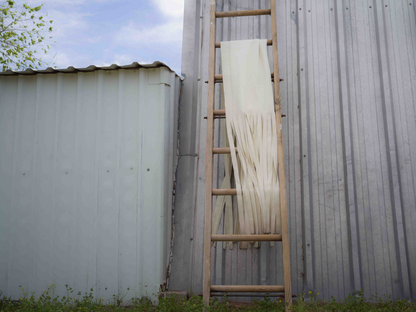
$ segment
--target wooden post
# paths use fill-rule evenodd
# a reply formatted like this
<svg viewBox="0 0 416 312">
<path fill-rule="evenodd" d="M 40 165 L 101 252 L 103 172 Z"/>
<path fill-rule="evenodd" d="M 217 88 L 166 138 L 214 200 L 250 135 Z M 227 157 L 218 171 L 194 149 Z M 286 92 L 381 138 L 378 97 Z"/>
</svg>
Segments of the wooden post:
<svg viewBox="0 0 416 312">
<path fill-rule="evenodd" d="M 214 78 L 215 72 L 215 58 L 216 50 L 215 46 L 216 32 L 216 0 L 210 0 L 210 28 L 209 51 L 209 65 L 208 96 L 207 129 L 206 151 L 205 192 L 205 217 L 204 240 L 203 280 L 203 299 L 205 304 L 209 305 L 211 282 L 211 254 L 212 210 L 212 198 L 213 176 L 213 162 L 214 118 L 215 84 Z"/>
<path fill-rule="evenodd" d="M 278 154 L 278 168 L 280 192 L 281 225 L 282 229 L 283 268 L 284 274 L 284 288 L 286 307 L 286 311 L 288 311 L 292 304 L 291 278 L 290 265 L 290 254 L 288 230 L 287 205 L 286 196 L 285 171 L 284 162 L 284 155 L 281 122 L 281 106 L 280 85 L 279 81 L 280 77 L 279 73 L 278 52 L 277 30 L 276 7 L 276 0 L 271 0 L 271 12 L 272 34 L 272 41 L 273 61 L 274 75 L 275 79 L 274 88 L 275 93 L 274 97 L 275 101 L 276 124 L 277 132 Z"/>
</svg>

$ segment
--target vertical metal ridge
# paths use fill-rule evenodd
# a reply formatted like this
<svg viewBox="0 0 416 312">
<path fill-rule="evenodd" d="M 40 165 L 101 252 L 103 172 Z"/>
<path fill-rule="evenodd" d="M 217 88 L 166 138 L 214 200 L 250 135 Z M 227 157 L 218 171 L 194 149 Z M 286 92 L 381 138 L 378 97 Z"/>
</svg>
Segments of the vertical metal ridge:
<svg viewBox="0 0 416 312">
<path fill-rule="evenodd" d="M 311 161 L 310 130 L 311 132 L 310 121 L 309 88 L 308 65 L 308 57 L 307 14 L 306 16 L 307 7 L 304 0 L 300 6 L 299 0 L 297 0 L 296 10 L 297 17 L 297 44 L 299 52 L 297 53 L 298 81 L 298 90 L 300 90 L 300 95 L 298 99 L 299 111 L 299 135 L 301 160 L 300 164 L 301 178 L 301 186 L 302 202 L 301 200 L 302 222 L 303 268 L 304 275 L 303 284 L 303 290 L 307 291 L 313 287 L 313 277 L 314 273 L 313 260 L 313 253 L 307 250 L 313 248 L 313 230 L 313 211 L 312 188 Z M 300 41 L 302 36 L 303 42 Z M 304 102 L 301 101 L 304 97 Z M 303 29 L 301 32 L 301 26 Z"/>
<path fill-rule="evenodd" d="M 343 178 L 343 182 L 345 194 L 344 199 L 345 199 L 344 203 L 339 202 L 340 211 L 343 204 L 345 204 L 347 211 L 348 211 L 348 205 L 349 201 L 348 196 L 348 189 L 344 187 L 347 180 L 345 167 L 345 134 L 344 130 L 343 99 L 342 80 L 341 61 L 340 34 L 340 25 L 338 15 L 340 11 L 343 12 L 343 2 L 341 2 L 340 8 L 338 2 L 335 2 L 335 19 L 335 41 L 337 62 L 336 66 L 338 83 L 337 85 L 338 89 L 339 111 L 340 115 L 340 130 L 342 154 L 341 161 L 343 162 L 342 169 L 343 169 L 342 173 L 337 172 L 337 180 L 340 181 L 339 176 L 340 174 Z M 350 288 L 344 281 L 344 292 L 341 294 L 345 296 Z M 340 270 L 342 270 L 343 280 L 347 279 L 342 268 L 345 266 L 343 258 L 341 259 L 342 264 Z M 343 245 L 342 234 L 341 237 L 341 249 L 343 252 Z M 351 262 L 349 266 L 349 270 L 350 276 L 352 272 Z M 342 228 L 341 220 L 342 216 L 340 212 L 340 228 Z M 347 224 L 349 224 L 348 214 L 346 211 Z M 346 241 L 349 246 L 349 234 Z M 337 160 L 337 170 L 339 165 Z"/>
<path fill-rule="evenodd" d="M 39 168 L 36 164 L 37 158 L 38 146 L 37 141 L 39 140 L 38 136 L 39 128 L 39 113 L 40 99 L 39 95 L 40 91 L 40 87 L 43 77 L 39 80 L 41 81 L 36 80 L 36 91 L 34 119 L 33 139 L 32 146 L 33 156 L 31 162 L 31 170 L 32 174 L 31 178 L 32 184 L 38 186 L 38 184 L 36 180 L 38 176 L 38 172 Z M 31 202 L 31 212 L 35 221 L 35 235 L 31 236 L 31 249 L 36 251 L 36 235 L 37 234 L 36 228 L 40 226 L 36 221 L 35 204 L 35 196 L 36 192 L 35 187 L 30 191 L 32 191 Z M 31 273 L 30 283 L 33 288 L 35 292 L 40 292 L 36 284 L 37 259 L 37 255 L 34 251 L 32 254 Z"/>
<path fill-rule="evenodd" d="M 19 110 L 19 94 L 21 94 L 19 91 L 20 79 L 21 75 L 15 78 L 16 90 L 16 100 L 14 104 L 14 116 L 15 114 L 13 129 L 14 130 L 13 137 L 12 160 L 11 167 L 11 171 L 12 175 L 11 184 L 12 189 L 11 193 L 9 218 L 8 223 L 11 224 L 13 219 L 13 213 L 15 209 L 15 202 L 14 191 L 16 183 L 16 158 L 17 150 L 18 126 L 20 117 Z M 12 260 L 10 255 L 10 251 L 12 244 L 11 233 L 12 229 L 9 225 L 8 234 L 9 243 L 6 247 L 7 251 L 7 264 L 5 286 L 6 286 L 5 295 L 9 297 L 11 295 L 10 288 L 10 280 L 9 275 L 11 271 L 11 266 Z"/>
<path fill-rule="evenodd" d="M 387 229 L 383 230 L 383 219 L 385 220 L 386 206 L 385 208 L 386 196 L 383 191 L 383 196 L 378 196 L 377 210 L 375 214 L 377 217 L 372 216 L 373 219 L 379 218 L 377 223 L 375 221 L 375 228 L 373 234 L 373 241 L 376 240 L 375 249 L 375 255 L 377 251 L 383 256 L 379 257 L 374 257 L 375 267 L 377 270 L 377 263 L 382 267 L 381 271 L 385 274 L 379 274 L 378 280 L 376 280 L 376 291 L 379 293 L 388 293 L 388 286 L 386 281 L 387 273 L 390 269 L 386 262 L 386 236 Z M 380 51 L 378 43 L 380 39 L 378 31 L 377 10 L 377 4 L 372 2 L 372 8 L 369 15 L 371 25 L 374 25 L 374 32 L 370 32 L 371 38 L 371 53 L 373 57 L 371 62 L 372 66 L 373 77 L 374 99 L 380 94 L 382 103 L 384 100 L 380 80 L 382 70 L 381 66 Z M 385 127 L 384 120 L 379 118 L 383 116 L 378 101 L 375 101 L 375 112 L 376 118 L 373 126 L 376 138 L 373 156 L 379 166 L 377 187 L 384 191 L 383 182 L 385 178 L 383 170 L 385 163 L 385 156 L 382 150 L 382 146 L 385 142 L 382 139 L 385 132 Z M 382 246 L 376 246 L 377 243 Z"/>
<path fill-rule="evenodd" d="M 351 232 L 349 186 L 349 179 L 347 171 L 347 166 L 346 145 L 348 129 L 346 129 L 344 112 L 345 106 L 349 109 L 349 81 L 348 73 L 343 71 L 341 66 L 341 62 L 345 63 L 345 68 L 348 68 L 348 63 L 347 50 L 343 51 L 343 60 L 341 61 L 341 46 L 340 25 L 342 25 L 342 31 L 343 29 L 342 37 L 345 41 L 343 46 L 347 47 L 346 40 L 345 11 L 349 11 L 346 8 L 345 1 L 343 0 L 339 6 L 338 2 L 335 2 L 335 9 L 337 13 L 335 16 L 336 28 L 337 52 L 338 85 L 339 91 L 340 114 L 341 128 L 343 172 L 342 172 L 345 195 L 346 222 L 347 224 L 347 237 L 349 268 L 349 285 L 345 285 L 344 297 L 353 289 L 355 289 L 354 282 L 353 257 L 352 250 L 352 236 Z M 347 90 L 343 90 L 343 84 L 346 84 Z M 342 14 L 341 24 L 339 18 L 339 14 Z M 344 96 L 346 97 L 348 103 L 344 103 Z M 346 79 L 342 79 L 345 74 Z"/>
<path fill-rule="evenodd" d="M 352 89 L 351 85 L 351 81 L 350 83 L 351 76 L 349 71 L 347 71 L 348 91 L 349 97 L 349 125 L 350 131 L 349 135 L 352 140 L 351 147 L 351 160 L 353 195 L 354 214 L 355 216 L 354 220 L 354 224 L 356 232 L 356 247 L 355 247 L 358 258 L 358 262 L 356 265 L 359 272 L 358 277 L 356 277 L 356 273 L 354 273 L 354 289 L 362 289 L 363 282 L 362 277 L 363 276 L 362 272 L 361 239 L 361 233 L 359 223 L 358 205 L 357 182 L 357 173 L 359 169 L 356 168 L 356 149 L 354 145 L 354 130 L 355 124 L 352 123 L 354 118 L 356 121 L 356 116 L 353 116 L 351 96 L 352 91 L 354 91 L 354 101 L 357 101 L 355 93 L 356 86 L 354 82 Z M 351 59 L 353 74 L 355 73 L 355 61 L 353 48 L 354 48 L 353 34 L 352 23 L 351 24 L 351 29 L 349 35 L 351 42 L 351 50 L 350 55 Z M 352 7 L 351 2 L 348 3 L 350 19 L 351 21 L 351 15 Z M 347 55 L 347 63 L 348 61 L 348 53 Z"/>
<path fill-rule="evenodd" d="M 140 282 L 141 280 L 140 275 L 142 271 L 141 258 L 140 256 L 142 243 L 141 245 L 142 234 L 141 236 L 142 229 L 140 224 L 141 218 L 141 203 L 140 199 L 142 195 L 141 185 L 139 182 L 141 179 L 141 171 L 143 167 L 141 154 L 142 152 L 141 146 L 143 133 L 139 130 L 137 135 L 136 144 L 137 152 L 136 159 L 138 168 L 134 178 L 137 182 L 137 195 L 135 203 L 136 214 L 135 223 L 136 221 L 135 234 L 135 245 L 136 249 L 135 253 L 136 257 L 135 274 L 135 279 L 136 283 L 140 285 L 139 290 L 141 293 L 143 290 L 143 286 Z M 137 90 L 138 102 L 141 104 L 142 100 L 142 88 L 145 84 L 145 80 L 143 77 L 143 72 L 139 72 L 136 79 L 139 86 Z M 136 119 L 139 123 L 140 113 L 140 109 L 141 105 L 139 107 L 136 112 Z"/>
<path fill-rule="evenodd" d="M 385 8 L 382 3 L 380 8 L 376 2 L 374 7 L 381 12 L 384 27 L 381 28 L 378 18 L 379 13 L 376 16 L 376 22 L 377 42 L 380 72 L 380 80 L 382 99 L 383 120 L 385 127 L 385 151 L 387 159 L 388 173 L 388 183 L 390 195 L 390 201 L 393 214 L 393 225 L 396 229 L 393 234 L 395 243 L 395 255 L 389 255 L 390 259 L 394 258 L 395 256 L 398 267 L 400 267 L 400 260 L 396 258 L 399 254 L 398 247 L 399 249 L 397 228 L 395 219 L 396 219 L 394 211 L 395 202 L 395 198 L 392 174 L 393 166 L 390 152 L 391 148 L 390 146 L 396 146 L 395 142 L 390 142 L 389 132 L 395 133 L 394 120 L 394 112 L 392 111 L 392 116 L 388 116 L 386 88 L 391 93 L 392 89 L 390 76 L 391 78 L 387 44 L 387 40 L 385 16 Z M 383 77 L 385 70 L 383 67 L 383 62 L 382 49 L 385 51 L 388 75 L 387 82 L 385 82 Z M 393 294 L 397 292 L 397 295 L 403 296 L 403 286 L 402 288 L 403 280 L 399 270 L 398 278 L 401 280 L 400 285 L 400 289 L 398 292 L 393 286 Z M 385 46 L 381 46 L 381 36 L 383 36 L 385 41 Z M 390 279 L 394 281 L 394 272 L 390 273 Z M 390 128 L 388 124 L 393 123 L 393 128 Z M 386 229 L 388 226 L 387 219 L 386 221 Z M 389 265 L 393 265 L 391 259 Z M 388 121 L 391 117 L 393 121 Z M 390 86 L 388 89 L 386 84 Z M 390 95 L 390 102 L 392 99 Z"/>
<path fill-rule="evenodd" d="M 56 92 L 55 101 L 56 99 L 56 106 L 53 130 L 54 134 L 53 163 L 53 206 L 58 208 L 57 199 L 57 183 L 59 172 L 58 166 L 59 158 L 58 148 L 59 144 L 60 124 L 60 118 L 61 110 L 62 102 L 61 104 L 62 84 L 63 86 L 62 79 L 63 79 L 62 74 L 57 74 L 56 79 L 57 79 Z M 60 243 L 56 243 L 57 237 L 57 232 L 60 230 L 52 227 L 52 234 L 51 232 L 52 239 L 52 243 L 51 250 L 55 250 L 55 245 Z M 53 211 L 52 224 L 56 224 L 56 209 Z M 52 276 L 56 275 L 55 274 L 54 268 L 52 264 Z M 51 259 L 55 260 L 52 254 Z M 76 124 L 76 121 L 73 122 Z M 75 198 L 75 196 L 72 197 Z"/>
<path fill-rule="evenodd" d="M 96 82 L 96 92 L 97 96 L 96 105 L 96 113 L 97 111 L 96 120 L 96 131 L 97 135 L 95 139 L 95 163 L 98 164 L 99 160 L 100 151 L 99 142 L 101 132 L 100 130 L 102 110 L 103 78 L 103 71 L 98 72 L 94 73 Z M 100 173 L 98 169 L 101 166 L 95 166 L 95 177 L 96 185 L 95 192 L 96 208 L 95 212 L 96 216 L 96 225 L 99 232 L 101 226 L 100 222 L 99 213 L 99 209 L 100 201 L 99 196 L 100 186 L 99 182 L 100 178 Z M 96 246 L 95 255 L 95 262 L 98 268 L 99 258 L 99 253 L 100 247 L 99 243 L 98 238 L 94 242 Z M 95 277 L 98 284 L 100 283 L 99 272 L 97 268 Z M 99 289 L 98 296 L 101 296 L 103 290 Z"/>
<path fill-rule="evenodd" d="M 117 199 L 116 206 L 118 211 L 117 214 L 117 256 L 117 287 L 118 291 L 120 291 L 122 284 L 121 278 L 123 266 L 122 259 L 122 255 L 124 251 L 121 246 L 122 241 L 121 238 L 121 229 L 122 227 L 120 223 L 121 215 L 121 206 L 120 185 L 121 171 L 123 170 L 122 166 L 121 143 L 123 141 L 122 130 L 122 108 L 124 93 L 121 91 L 124 87 L 124 70 L 119 70 L 117 73 L 118 94 L 117 95 L 117 141 L 116 145 L 117 151 L 115 165 L 116 169 L 115 178 L 115 195 Z"/>
<path fill-rule="evenodd" d="M 366 233 L 361 229 L 360 220 L 359 209 L 362 209 L 359 205 L 358 196 L 358 192 L 362 193 L 362 186 L 360 189 L 358 186 L 358 182 L 362 183 L 361 182 L 361 161 L 360 157 L 361 150 L 359 142 L 358 143 L 352 142 L 358 145 L 354 154 L 354 160 L 353 164 L 354 170 L 354 191 L 356 218 L 357 231 L 358 251 L 359 256 L 360 284 L 360 289 L 363 289 L 364 285 L 364 279 L 363 268 L 364 264 L 362 246 L 362 238 Z M 355 78 L 357 65 L 356 58 L 357 53 L 353 50 L 357 48 L 358 44 L 354 43 L 354 37 L 353 28 L 351 28 L 351 44 L 353 49 L 351 56 L 353 63 L 354 85 L 354 101 L 356 106 L 358 102 L 357 89 L 357 82 Z M 354 130 L 355 127 L 357 141 L 360 138 L 358 128 L 358 115 L 357 110 L 355 106 L 354 112 L 354 115 L 351 120 L 355 123 L 350 127 Z M 356 10 L 354 6 L 354 17 L 356 21 Z M 350 4 L 350 10 L 353 10 L 353 5 Z M 351 136 L 354 140 L 354 132 L 353 132 Z M 358 81 L 359 86 L 362 84 Z M 355 29 L 357 29 L 357 25 L 355 25 Z M 355 164 L 357 159 L 357 167 Z M 356 152 L 358 157 L 355 157 Z M 351 23 L 352 27 L 354 25 Z"/>
<path fill-rule="evenodd" d="M 414 121 L 416 117 L 416 114 L 414 105 L 409 105 L 410 102 L 415 103 L 415 87 L 414 78 L 416 74 L 415 71 L 415 63 L 414 59 L 410 54 L 412 50 L 414 51 L 415 47 L 408 42 L 412 41 L 411 37 L 411 23 L 409 20 L 410 16 L 410 7 L 414 3 L 409 1 L 407 2 L 402 2 L 403 24 L 404 33 L 406 38 L 405 42 L 407 50 L 407 59 L 409 63 L 405 68 L 409 70 L 409 72 L 405 74 L 404 81 L 410 81 L 410 86 L 406 88 L 411 90 L 409 95 L 409 99 L 406 99 L 406 112 L 407 130 L 409 135 L 409 141 L 406 143 L 409 145 L 411 178 L 409 176 L 409 184 L 411 183 L 410 191 L 413 196 L 411 202 L 416 200 L 416 188 L 414 180 L 414 177 L 416 173 L 416 163 L 414 159 L 416 152 L 416 145 L 414 141 L 410 139 L 414 135 L 412 135 L 416 130 Z M 416 228 L 415 224 L 416 218 L 416 214 L 413 209 L 409 209 L 407 218 L 406 219 L 406 226 L 409 232 L 406 236 L 410 234 L 411 237 L 416 236 Z M 411 280 L 410 281 L 410 288 L 412 295 L 412 299 L 416 297 L 416 264 L 411 260 L 409 264 Z M 416 244 L 408 244 L 408 250 L 410 258 L 416 257 Z M 410 113 L 413 113 L 413 118 L 409 118 Z M 410 237 L 409 242 L 413 241 Z M 403 29 L 402 31 L 399 33 L 403 33 Z"/>
<path fill-rule="evenodd" d="M 393 138 L 395 162 L 393 158 L 393 163 L 395 163 L 396 173 L 398 179 L 396 182 L 392 180 L 392 187 L 397 184 L 399 187 L 394 192 L 399 194 L 394 194 L 395 201 L 392 208 L 393 220 L 393 225 L 395 234 L 396 250 L 397 253 L 396 258 L 398 265 L 400 285 L 401 295 L 408 296 L 409 292 L 404 285 L 408 284 L 404 276 L 408 277 L 409 268 L 408 263 L 407 243 L 405 239 L 404 248 L 405 257 L 402 257 L 400 250 L 404 247 L 399 238 L 400 234 L 403 233 L 403 228 L 399 228 L 399 224 L 398 220 L 401 220 L 401 224 L 404 224 L 404 206 L 402 182 L 402 178 L 400 170 L 399 145 L 399 138 L 397 133 L 398 127 L 396 124 L 396 118 L 400 118 L 400 112 L 396 115 L 396 110 L 392 108 L 394 104 L 398 105 L 399 100 L 396 101 L 393 90 L 393 84 L 394 76 L 396 76 L 396 70 L 392 67 L 391 63 L 395 64 L 396 53 L 395 52 L 394 41 L 392 45 L 391 42 L 388 46 L 392 51 L 392 56 L 387 59 L 389 78 L 389 85 L 391 92 L 391 106 L 390 113 L 392 117 L 393 131 Z M 385 26 L 386 36 L 388 36 L 387 21 L 390 21 L 390 32 L 392 35 L 393 29 L 390 20 L 386 12 L 384 15 L 386 22 Z M 384 11 L 389 13 L 391 9 Z M 398 199 L 399 203 L 395 203 Z M 400 212 L 399 216 L 396 215 Z M 393 178 L 393 171 L 392 176 Z"/>
<path fill-rule="evenodd" d="M 81 98 L 80 94 L 83 84 L 79 81 L 84 79 L 82 74 L 76 76 L 75 88 L 76 92 L 76 107 L 74 125 L 75 123 L 75 132 L 74 141 L 75 147 L 73 163 L 74 167 L 79 165 L 81 158 L 79 157 L 80 153 L 79 145 L 80 141 L 81 132 L 81 128 L 79 124 L 81 116 Z M 77 196 L 80 194 L 77 194 L 77 187 L 73 187 L 72 194 L 73 205 L 72 206 L 72 217 L 75 218 L 77 202 Z M 90 261 L 90 255 L 88 255 L 88 264 L 87 268 L 88 276 L 90 276 L 96 280 L 96 274 L 91 274 Z M 79 178 L 81 175 L 81 170 L 74 170 L 74 175 Z M 74 252 L 73 247 L 68 251 L 69 257 L 73 256 Z M 74 229 L 72 226 L 69 232 L 72 239 L 74 235 Z M 92 245 L 91 238 L 88 238 L 88 243 L 90 247 Z M 98 294 L 98 289 L 94 289 L 94 295 L 97 296 Z M 65 78 L 65 75 L 61 74 L 60 73 L 62 81 Z M 62 89 L 66 85 L 62 82 Z M 72 267 L 73 271 L 77 268 Z M 73 279 L 70 283 L 74 283 Z"/>
<path fill-rule="evenodd" d="M 56 78 L 57 82 L 55 99 L 56 101 L 56 107 L 54 119 L 54 123 L 53 130 L 54 134 L 53 161 L 53 185 L 52 196 L 53 206 L 57 208 L 57 200 L 56 196 L 57 186 L 58 162 L 59 157 L 58 156 L 59 132 L 60 134 L 59 127 L 59 121 L 61 105 L 62 79 L 62 74 L 57 74 Z M 51 230 L 51 235 L 52 239 L 51 250 L 55 250 L 56 238 L 56 229 L 52 225 Z M 56 224 L 56 214 L 57 216 L 56 209 L 52 213 L 52 224 Z M 55 276 L 55 268 L 52 262 L 52 276 Z M 52 253 L 51 258 L 53 262 L 55 260 Z"/>
<path fill-rule="evenodd" d="M 396 65 L 396 69 L 398 73 L 396 76 L 396 83 L 398 95 L 398 102 L 397 108 L 400 120 L 398 127 L 400 132 L 401 129 L 401 137 L 399 137 L 399 144 L 402 143 L 401 150 L 399 150 L 399 168 L 404 168 L 408 169 L 407 162 L 404 154 L 407 154 L 408 146 L 409 142 L 406 140 L 409 133 L 407 119 L 407 111 L 406 107 L 402 107 L 407 102 L 405 98 L 403 98 L 406 94 L 404 89 L 403 82 L 406 70 L 400 65 L 403 58 L 402 51 L 402 42 L 397 42 L 399 37 L 404 31 L 399 27 L 403 20 L 399 17 L 397 17 L 397 6 L 403 7 L 403 3 L 394 2 L 394 5 L 389 4 L 394 8 L 395 17 L 393 14 L 395 24 L 392 23 L 393 40 L 394 40 L 393 44 L 395 47 L 395 59 L 397 58 L 399 65 Z M 412 287 L 414 282 L 412 282 L 412 263 L 410 260 L 411 256 L 408 254 L 412 251 L 409 245 L 408 232 L 409 222 L 406 209 L 406 197 L 408 202 L 409 193 L 410 192 L 407 186 L 409 179 L 413 179 L 407 175 L 409 175 L 409 170 L 404 170 L 400 177 L 403 182 L 401 190 L 403 198 L 403 204 L 401 212 L 402 214 L 402 230 L 405 247 L 406 266 L 407 272 L 403 275 L 409 278 L 408 284 L 410 296 L 414 296 Z M 400 48 L 396 46 L 396 43 L 400 44 Z M 405 124 L 406 129 L 403 128 Z M 405 129 L 407 133 L 404 133 Z"/>
<path fill-rule="evenodd" d="M 392 203 L 391 198 L 395 196 L 392 192 L 391 179 L 391 162 L 389 152 L 389 139 L 388 132 L 389 130 L 386 113 L 386 98 L 384 82 L 383 75 L 384 71 L 383 66 L 384 63 L 382 53 L 381 39 L 381 36 L 385 36 L 385 34 L 382 30 L 380 25 L 379 16 L 379 12 L 383 10 L 383 5 L 379 6 L 378 2 L 374 2 L 375 16 L 375 22 L 376 42 L 378 62 L 379 76 L 380 89 L 381 97 L 381 106 L 383 119 L 382 120 L 384 128 L 383 135 L 384 133 L 385 150 L 388 170 L 387 175 L 390 194 L 389 195 L 390 203 Z M 390 273 L 388 277 L 391 281 L 393 278 L 391 271 L 391 263 L 389 255 L 387 257 L 388 265 L 384 263 L 386 270 L 386 275 Z M 387 215 L 387 211 L 388 207 L 384 206 L 384 212 L 386 216 L 383 224 L 381 224 L 382 220 L 380 222 L 381 227 L 385 226 L 386 233 L 388 228 Z M 385 247 L 383 243 L 384 248 L 389 248 L 387 240 Z M 379 137 L 379 143 L 382 144 L 380 141 L 380 134 Z M 382 179 L 383 187 L 385 183 Z M 389 200 L 386 197 L 385 201 Z M 388 236 L 388 233 L 384 234 Z"/>
</svg>

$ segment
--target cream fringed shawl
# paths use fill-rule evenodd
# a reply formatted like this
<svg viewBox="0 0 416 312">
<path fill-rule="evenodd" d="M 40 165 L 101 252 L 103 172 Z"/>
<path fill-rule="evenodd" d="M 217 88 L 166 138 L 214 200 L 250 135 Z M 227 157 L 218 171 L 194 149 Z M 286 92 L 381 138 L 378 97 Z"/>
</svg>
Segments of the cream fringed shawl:
<svg viewBox="0 0 416 312">
<path fill-rule="evenodd" d="M 238 225 L 240 234 L 270 234 L 280 233 L 281 229 L 280 225 L 279 184 L 277 172 L 278 165 L 277 154 L 277 137 L 271 76 L 267 53 L 267 40 L 255 40 L 221 42 L 221 60 L 223 79 L 223 90 L 226 114 L 226 129 L 231 152 L 231 158 L 237 192 L 237 203 Z M 238 149 L 237 154 L 235 149 L 236 145 Z"/>
</svg>

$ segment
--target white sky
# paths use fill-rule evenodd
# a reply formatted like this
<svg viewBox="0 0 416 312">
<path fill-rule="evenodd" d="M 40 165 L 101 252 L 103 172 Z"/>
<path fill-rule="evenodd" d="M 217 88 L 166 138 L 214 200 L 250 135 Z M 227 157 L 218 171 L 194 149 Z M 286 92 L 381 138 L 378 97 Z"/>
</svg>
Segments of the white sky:
<svg viewBox="0 0 416 312">
<path fill-rule="evenodd" d="M 135 62 L 148 63 L 155 61 L 163 61 L 180 75 L 181 58 L 184 0 L 31 0 L 27 1 L 19 0 L 17 4 L 18 8 L 23 3 L 27 3 L 32 6 L 44 4 L 40 14 L 48 13 L 48 19 L 53 19 L 53 40 L 56 41 L 49 54 L 44 60 L 48 60 L 53 56 L 55 56 L 50 65 L 54 63 L 59 68 L 65 68 L 69 66 L 84 67 L 91 65 L 108 65 L 112 64 L 125 65 Z"/>
</svg>

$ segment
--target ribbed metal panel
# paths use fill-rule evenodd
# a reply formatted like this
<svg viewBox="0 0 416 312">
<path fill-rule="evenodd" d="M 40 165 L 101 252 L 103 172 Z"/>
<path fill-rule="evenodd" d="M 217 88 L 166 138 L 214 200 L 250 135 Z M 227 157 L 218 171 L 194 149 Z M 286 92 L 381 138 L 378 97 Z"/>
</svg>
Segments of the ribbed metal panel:
<svg viewBox="0 0 416 312">
<path fill-rule="evenodd" d="M 283 125 L 289 220 L 293 293 L 319 292 L 319 299 L 343 298 L 353 291 L 363 289 L 367 296 L 374 294 L 416 299 L 416 208 L 415 204 L 416 128 L 415 108 L 416 72 L 416 33 L 415 4 L 414 0 L 347 0 L 337 1 L 277 0 L 278 39 L 282 94 Z M 188 77 L 184 84 L 182 110 L 181 129 L 181 158 L 179 163 L 176 211 L 176 221 L 171 289 L 182 289 L 202 293 L 202 261 L 206 122 L 202 117 L 206 115 L 208 66 L 209 0 L 186 0 L 185 8 L 183 75 Z M 277 242 L 274 248 L 263 242 L 261 248 L 248 250 L 213 248 L 213 284 L 283 284 L 281 244 Z M 257 38 L 271 39 L 270 17 L 229 17 L 217 21 L 217 41 Z M 217 0 L 217 11 L 263 9 L 269 8 L 269 0 Z M 215 156 L 215 168 L 222 172 L 222 156 Z M 214 175 L 215 188 L 219 188 L 222 177 Z M 195 138 L 185 136 L 190 131 L 197 134 Z M 217 73 L 220 73 L 219 59 L 217 55 Z M 216 139 L 220 138 L 216 121 Z M 220 99 L 217 85 L 217 106 Z"/>
<path fill-rule="evenodd" d="M 172 193 L 173 177 L 176 164 L 178 103 L 181 82 L 177 75 L 165 67 L 145 69 L 100 70 L 83 73 L 66 73 L 0 76 L 0 292 L 17 300 L 22 295 L 20 284 L 29 295 L 33 290 L 38 295 L 53 283 L 57 286 L 57 295 L 67 295 L 65 285 L 83 293 L 93 287 L 95 297 L 109 299 L 114 295 L 130 299 L 134 296 L 152 296 L 166 280 L 166 271 L 170 252 Z"/>
</svg>

